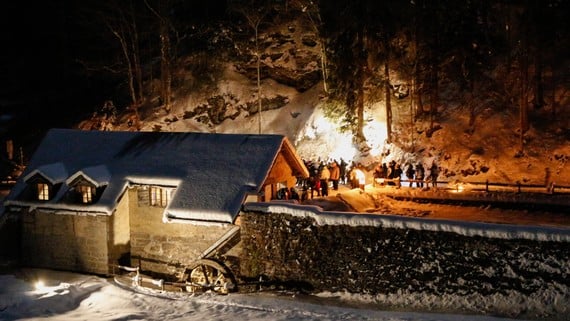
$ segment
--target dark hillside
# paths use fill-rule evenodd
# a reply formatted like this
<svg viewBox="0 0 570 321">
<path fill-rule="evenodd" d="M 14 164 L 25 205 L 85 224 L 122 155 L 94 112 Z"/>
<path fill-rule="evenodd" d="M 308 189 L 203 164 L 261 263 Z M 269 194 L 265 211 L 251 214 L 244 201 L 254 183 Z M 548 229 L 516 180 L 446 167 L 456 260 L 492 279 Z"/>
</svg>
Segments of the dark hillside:
<svg viewBox="0 0 570 321">
<path fill-rule="evenodd" d="M 568 106 L 569 68 L 568 5 L 567 1 L 472 1 L 467 3 L 418 1 L 410 2 L 361 0 L 352 2 L 219 0 L 202 3 L 172 1 L 149 1 L 132 5 L 86 1 L 79 4 L 61 0 L 37 7 L 28 23 L 5 29 L 14 45 L 7 53 L 3 82 L 14 84 L 3 88 L 3 101 L 13 97 L 24 101 L 38 121 L 10 127 L 4 138 L 29 136 L 24 144 L 29 145 L 49 127 L 77 126 L 87 129 L 127 130 L 165 130 L 233 132 L 274 132 L 288 135 L 304 158 L 344 158 L 371 164 L 381 161 L 439 163 L 445 179 L 538 182 L 566 174 L 566 161 L 570 158 Z M 12 22 L 26 20 L 29 12 L 14 4 Z"/>
</svg>

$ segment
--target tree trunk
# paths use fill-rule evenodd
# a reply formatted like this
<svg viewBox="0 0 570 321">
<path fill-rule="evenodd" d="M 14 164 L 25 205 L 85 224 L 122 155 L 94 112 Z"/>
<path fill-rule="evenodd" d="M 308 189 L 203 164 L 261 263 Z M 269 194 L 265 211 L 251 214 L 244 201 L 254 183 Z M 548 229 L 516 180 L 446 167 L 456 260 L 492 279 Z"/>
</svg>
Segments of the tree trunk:
<svg viewBox="0 0 570 321">
<path fill-rule="evenodd" d="M 541 51 L 539 43 L 538 49 L 535 50 L 534 59 L 535 57 L 535 64 L 534 87 L 534 107 L 538 109 L 544 106 L 544 95 L 543 72 L 543 64 Z"/>
<path fill-rule="evenodd" d="M 323 91 L 328 94 L 328 89 L 327 80 L 328 76 L 327 69 L 327 63 L 326 50 L 324 42 L 324 40 L 320 40 L 321 54 L 321 70 L 323 81 Z"/>
<path fill-rule="evenodd" d="M 520 151 L 522 152 L 524 149 L 524 135 L 529 128 L 528 113 L 528 89 L 527 91 L 528 83 L 528 67 L 527 54 L 528 53 L 524 52 L 521 58 L 521 82 L 520 105 L 520 142 Z"/>
<path fill-rule="evenodd" d="M 551 111 L 552 115 L 552 119 L 555 119 L 556 117 L 557 102 L 556 95 L 557 82 L 556 73 L 556 68 L 551 68 L 551 80 L 552 94 Z"/>
<path fill-rule="evenodd" d="M 364 69 L 364 64 L 359 67 L 361 70 L 358 77 L 357 98 L 357 131 L 356 133 L 359 143 L 365 142 L 365 136 L 363 131 L 364 123 Z"/>
<path fill-rule="evenodd" d="M 138 29 L 135 16 L 135 11 L 131 2 L 130 7 L 131 15 L 131 53 L 132 57 L 133 65 L 134 78 L 136 83 L 136 100 L 132 103 L 134 104 L 134 108 L 138 110 L 138 108 L 144 97 L 143 90 L 142 68 L 141 65 Z"/>
<path fill-rule="evenodd" d="M 520 129 L 520 151 L 523 152 L 524 150 L 524 135 L 529 128 L 528 111 L 528 59 L 529 43 L 528 39 L 529 35 L 528 18 L 529 13 L 527 11 L 527 20 L 523 21 L 522 52 L 520 59 L 520 71 L 521 75 L 519 111 Z M 527 5 L 526 9 L 528 10 L 531 8 Z"/>
<path fill-rule="evenodd" d="M 439 78 L 439 74 L 438 59 L 434 57 L 432 61 L 431 82 L 431 95 L 429 112 L 430 120 L 430 132 L 434 130 L 434 125 L 435 117 L 438 111 L 439 99 L 439 84 L 438 86 Z"/>
<path fill-rule="evenodd" d="M 414 151 L 415 147 L 415 139 L 414 135 L 415 127 L 415 111 L 415 83 L 414 76 L 412 76 L 411 79 L 410 101 L 410 141 L 412 153 Z"/>
<path fill-rule="evenodd" d="M 116 30 L 109 26 L 111 31 L 119 41 L 127 69 L 127 79 L 131 100 L 133 105 L 136 105 L 137 99 L 134 82 L 134 76 L 133 65 L 130 54 L 129 47 L 125 38 L 124 30 Z"/>
<path fill-rule="evenodd" d="M 392 143 L 392 114 L 390 84 L 390 76 L 389 59 L 390 55 L 389 53 L 389 49 L 386 49 L 386 58 L 384 64 L 385 96 L 386 104 L 385 102 L 386 114 L 386 126 L 387 130 L 386 134 L 388 138 L 386 139 L 387 143 Z"/>
<path fill-rule="evenodd" d="M 257 90 L 258 112 L 258 133 L 261 134 L 262 132 L 262 106 L 261 93 L 262 95 L 261 86 L 261 67 L 260 58 L 258 32 L 258 27 L 259 25 L 257 24 L 254 29 L 255 35 L 255 46 L 256 54 L 257 84 Z"/>
<path fill-rule="evenodd" d="M 170 39 L 167 22 L 162 19 L 161 18 L 160 27 L 161 53 L 161 79 L 162 87 L 163 107 L 167 114 L 171 109 L 171 85 L 172 79 L 170 66 L 171 62 L 170 55 L 170 45 L 171 47 Z"/>
</svg>

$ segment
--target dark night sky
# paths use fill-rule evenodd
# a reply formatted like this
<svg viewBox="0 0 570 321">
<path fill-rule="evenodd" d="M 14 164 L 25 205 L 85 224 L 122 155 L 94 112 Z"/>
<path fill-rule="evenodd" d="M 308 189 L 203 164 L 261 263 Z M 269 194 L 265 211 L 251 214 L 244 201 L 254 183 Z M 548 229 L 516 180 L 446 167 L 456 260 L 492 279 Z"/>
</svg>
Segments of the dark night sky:
<svg viewBox="0 0 570 321">
<path fill-rule="evenodd" d="M 74 120 L 77 106 L 74 98 L 82 95 L 81 85 L 82 79 L 75 77 L 72 55 L 73 39 L 67 29 L 66 7 L 61 5 L 66 1 L 40 1 L 31 3 L 21 2 L 10 2 L 3 5 L 0 29 L 3 45 L 0 61 L 1 76 L 0 81 L 0 109 L 2 133 L 2 139 L 13 139 L 24 144 L 34 140 L 50 127 L 66 127 Z"/>
</svg>

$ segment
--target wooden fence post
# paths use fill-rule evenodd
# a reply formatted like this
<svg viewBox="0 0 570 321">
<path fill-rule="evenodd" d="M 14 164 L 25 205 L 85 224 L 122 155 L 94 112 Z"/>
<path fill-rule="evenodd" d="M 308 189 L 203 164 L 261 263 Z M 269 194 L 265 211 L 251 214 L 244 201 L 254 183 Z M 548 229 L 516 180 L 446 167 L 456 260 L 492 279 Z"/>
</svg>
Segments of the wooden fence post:
<svg viewBox="0 0 570 321">
<path fill-rule="evenodd" d="M 521 184 L 522 183 L 518 182 L 517 181 L 518 193 L 521 193 Z"/>
<path fill-rule="evenodd" d="M 488 192 L 489 192 L 489 180 L 488 179 L 486 180 L 485 191 Z"/>
</svg>

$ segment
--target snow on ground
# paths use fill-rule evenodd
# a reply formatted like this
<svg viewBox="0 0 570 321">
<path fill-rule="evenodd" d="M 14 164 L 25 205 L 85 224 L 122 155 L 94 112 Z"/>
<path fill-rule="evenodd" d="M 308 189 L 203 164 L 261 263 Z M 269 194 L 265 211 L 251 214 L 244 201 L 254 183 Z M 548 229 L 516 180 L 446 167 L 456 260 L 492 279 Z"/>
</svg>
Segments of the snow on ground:
<svg viewBox="0 0 570 321">
<path fill-rule="evenodd" d="M 458 321 L 465 320 L 486 321 L 511 320 L 498 317 L 440 313 L 392 311 L 384 311 L 367 307 L 357 308 L 339 304 L 328 304 L 331 300 L 321 300 L 317 298 L 301 298 L 292 294 L 279 294 L 264 292 L 257 294 L 232 294 L 221 296 L 207 293 L 193 296 L 180 293 L 156 293 L 144 294 L 120 287 L 110 279 L 87 275 L 38 269 L 23 269 L 10 274 L 0 275 L 0 320 L 97 320 L 101 321 L 114 320 L 241 320 L 257 321 L 286 320 L 349 320 L 404 321 Z M 450 297 L 431 298 L 438 300 L 454 300 Z M 43 287 L 35 287 L 37 281 L 43 281 Z M 410 297 L 406 300 L 418 300 L 423 298 Z M 406 299 L 400 296 L 399 300 Z"/>
</svg>

